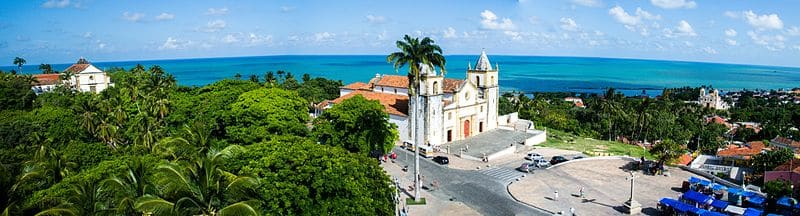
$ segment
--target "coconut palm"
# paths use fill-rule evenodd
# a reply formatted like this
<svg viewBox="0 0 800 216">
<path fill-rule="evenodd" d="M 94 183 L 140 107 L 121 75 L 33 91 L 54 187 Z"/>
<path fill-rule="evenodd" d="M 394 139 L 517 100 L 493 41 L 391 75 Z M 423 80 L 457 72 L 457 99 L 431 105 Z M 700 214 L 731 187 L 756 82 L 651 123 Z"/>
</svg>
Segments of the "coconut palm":
<svg viewBox="0 0 800 216">
<path fill-rule="evenodd" d="M 38 67 L 43 74 L 49 74 L 53 72 L 52 67 L 50 64 L 40 64 L 39 67 Z"/>
<path fill-rule="evenodd" d="M 128 215 L 136 215 L 135 203 L 138 198 L 150 193 L 154 192 L 155 187 L 147 180 L 147 176 L 151 175 L 152 171 L 149 165 L 145 163 L 139 158 L 135 158 L 128 163 L 128 168 L 121 175 L 112 177 L 105 180 L 101 183 L 102 186 L 115 195 L 116 196 L 111 197 L 117 213 Z"/>
<path fill-rule="evenodd" d="M 12 187 L 12 191 L 15 191 L 19 186 L 28 184 L 51 185 L 60 182 L 62 179 L 71 174 L 71 170 L 78 165 L 70 161 L 63 155 L 58 155 L 54 149 L 45 146 L 41 146 L 39 150 L 35 154 L 33 159 L 26 162 L 23 171 L 17 183 Z"/>
<path fill-rule="evenodd" d="M 187 215 L 258 215 L 257 201 L 249 199 L 248 194 L 255 194 L 252 190 L 259 182 L 256 178 L 240 176 L 221 170 L 222 163 L 234 153 L 243 151 L 243 147 L 234 145 L 219 151 L 211 151 L 204 157 L 188 162 L 173 162 L 160 165 L 157 169 L 156 182 L 159 187 L 162 197 L 147 195 L 139 199 L 136 203 L 136 209 L 146 213 L 153 213 L 157 215 L 168 215 L 172 214 Z"/>
<path fill-rule="evenodd" d="M 387 56 L 387 62 L 393 63 L 395 70 L 408 65 L 408 77 L 409 83 L 408 90 L 410 100 L 408 104 L 418 110 L 410 110 L 411 127 L 413 130 L 411 135 L 415 145 L 421 145 L 423 141 L 422 136 L 417 134 L 420 120 L 418 118 L 423 117 L 415 114 L 423 107 L 414 105 L 423 104 L 418 94 L 421 83 L 425 77 L 420 74 L 421 70 L 424 66 L 432 69 L 436 67 L 440 68 L 443 75 L 446 71 L 445 67 L 446 61 L 442 54 L 442 49 L 431 39 L 426 37 L 421 40 L 405 35 L 402 41 L 397 41 L 396 46 L 401 51 L 392 53 Z M 415 201 L 419 201 L 420 196 L 419 165 L 419 154 L 415 154 Z"/>
<path fill-rule="evenodd" d="M 71 185 L 66 197 L 61 201 L 62 203 L 52 208 L 47 209 L 36 214 L 36 216 L 53 215 L 103 215 L 103 213 L 110 213 L 114 209 L 109 209 L 107 203 L 107 199 L 111 194 L 97 183 L 92 181 L 80 181 Z"/>
<path fill-rule="evenodd" d="M 27 63 L 25 59 L 19 57 L 15 57 L 13 61 L 13 64 L 18 66 L 18 70 L 21 74 L 22 72 L 22 66 Z"/>
</svg>

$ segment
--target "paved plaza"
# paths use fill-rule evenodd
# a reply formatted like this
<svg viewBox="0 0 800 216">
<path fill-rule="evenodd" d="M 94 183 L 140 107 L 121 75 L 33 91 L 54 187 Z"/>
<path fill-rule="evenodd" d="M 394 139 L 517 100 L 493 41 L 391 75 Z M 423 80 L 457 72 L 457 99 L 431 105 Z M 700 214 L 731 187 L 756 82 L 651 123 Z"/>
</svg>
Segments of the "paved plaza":
<svg viewBox="0 0 800 216">
<path fill-rule="evenodd" d="M 634 159 L 616 159 L 612 158 L 604 159 L 593 158 L 574 161 L 545 170 L 538 170 L 534 173 L 509 186 L 509 192 L 517 199 L 525 203 L 553 212 L 563 212 L 568 213 L 570 208 L 575 208 L 575 215 L 623 215 L 622 203 L 628 200 L 630 191 L 630 182 L 625 179 L 631 175 L 623 168 Z M 635 184 L 635 198 L 642 206 L 642 214 L 649 215 L 658 215 L 657 204 L 661 198 L 668 197 L 676 199 L 680 195 L 679 188 L 683 181 L 694 175 L 679 168 L 670 167 L 669 170 L 670 176 L 661 176 L 644 175 L 639 171 L 635 172 L 638 177 Z M 585 198 L 580 198 L 578 194 L 581 186 L 585 187 Z M 553 200 L 555 190 L 559 193 L 558 200 Z"/>
<path fill-rule="evenodd" d="M 445 149 L 449 148 L 450 154 L 457 155 L 460 149 L 467 149 L 464 154 L 477 158 L 481 158 L 486 155 L 490 155 L 505 149 L 513 145 L 522 146 L 521 144 L 527 139 L 536 135 L 537 134 L 532 134 L 521 131 L 517 131 L 501 129 L 493 129 L 471 137 L 468 139 L 455 141 L 444 145 Z"/>
</svg>

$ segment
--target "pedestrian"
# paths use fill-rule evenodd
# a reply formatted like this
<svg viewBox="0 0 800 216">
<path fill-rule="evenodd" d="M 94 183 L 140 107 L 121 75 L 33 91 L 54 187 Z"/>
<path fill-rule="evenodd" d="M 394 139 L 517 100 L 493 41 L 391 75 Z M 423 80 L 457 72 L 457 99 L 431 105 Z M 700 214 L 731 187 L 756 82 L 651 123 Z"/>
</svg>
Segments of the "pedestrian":
<svg viewBox="0 0 800 216">
<path fill-rule="evenodd" d="M 575 211 L 574 207 L 570 207 L 570 211 L 569 209 L 571 215 L 574 216 L 575 216 Z"/>
<path fill-rule="evenodd" d="M 556 191 L 558 190 L 554 191 L 554 198 L 553 196 L 554 201 L 557 201 L 558 199 L 558 191 Z"/>
<path fill-rule="evenodd" d="M 581 186 L 579 192 L 579 194 L 581 198 L 585 198 L 585 187 L 583 186 Z"/>
</svg>

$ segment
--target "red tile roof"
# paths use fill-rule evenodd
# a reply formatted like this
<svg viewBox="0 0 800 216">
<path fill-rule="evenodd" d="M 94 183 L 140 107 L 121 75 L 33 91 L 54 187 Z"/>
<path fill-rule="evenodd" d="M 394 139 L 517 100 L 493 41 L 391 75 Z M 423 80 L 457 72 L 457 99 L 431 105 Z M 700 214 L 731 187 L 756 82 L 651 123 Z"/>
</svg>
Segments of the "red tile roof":
<svg viewBox="0 0 800 216">
<path fill-rule="evenodd" d="M 691 162 L 693 159 L 693 157 L 689 154 L 682 154 L 678 159 L 677 164 L 684 165 L 688 166 Z"/>
<path fill-rule="evenodd" d="M 315 105 L 315 108 L 321 110 L 328 106 L 332 101 L 328 100 L 325 100 Z"/>
<path fill-rule="evenodd" d="M 461 86 L 467 82 L 465 80 L 453 79 L 445 78 L 443 82 L 444 82 L 443 86 L 443 91 L 449 93 L 455 93 L 460 87 Z"/>
<path fill-rule="evenodd" d="M 792 171 L 800 174 L 800 160 L 796 159 L 791 159 L 774 168 L 773 171 Z"/>
<path fill-rule="evenodd" d="M 770 141 L 773 142 L 778 143 L 791 147 L 796 148 L 800 148 L 800 142 L 787 138 L 778 136 Z"/>
<path fill-rule="evenodd" d="M 717 156 L 728 157 L 740 157 L 744 159 L 749 159 L 753 156 L 759 154 L 764 149 L 766 145 L 760 141 L 749 142 L 747 146 L 741 146 L 731 145 L 727 148 L 717 152 Z"/>
<path fill-rule="evenodd" d="M 65 71 L 69 71 L 76 74 L 77 73 L 79 73 L 83 71 L 88 67 L 91 65 L 89 64 L 74 64 L 72 65 L 66 69 L 65 70 Z"/>
<path fill-rule="evenodd" d="M 356 95 L 361 95 L 369 100 L 377 100 L 384 106 L 387 113 L 400 116 L 408 116 L 408 96 L 394 94 L 373 92 L 369 91 L 357 90 L 350 93 L 335 99 L 331 102 L 335 104 L 340 103 L 344 100 L 352 97 Z"/>
<path fill-rule="evenodd" d="M 51 85 L 55 84 L 60 83 L 61 79 L 59 74 L 36 74 L 32 76 L 39 82 L 37 83 L 33 83 L 31 84 L 35 86 L 44 85 Z"/>
<path fill-rule="evenodd" d="M 406 76 L 392 75 L 384 75 L 374 84 L 377 86 L 384 86 L 400 88 L 408 88 L 409 82 L 408 77 Z"/>
<path fill-rule="evenodd" d="M 359 90 L 371 90 L 369 84 L 361 82 L 355 82 L 342 87 L 341 87 L 342 89 Z"/>
<path fill-rule="evenodd" d="M 727 120 L 719 116 L 714 116 L 706 118 L 706 123 L 710 123 L 712 122 L 717 124 L 721 124 L 727 127 L 727 128 L 731 128 L 732 126 L 731 124 L 727 122 Z"/>
</svg>

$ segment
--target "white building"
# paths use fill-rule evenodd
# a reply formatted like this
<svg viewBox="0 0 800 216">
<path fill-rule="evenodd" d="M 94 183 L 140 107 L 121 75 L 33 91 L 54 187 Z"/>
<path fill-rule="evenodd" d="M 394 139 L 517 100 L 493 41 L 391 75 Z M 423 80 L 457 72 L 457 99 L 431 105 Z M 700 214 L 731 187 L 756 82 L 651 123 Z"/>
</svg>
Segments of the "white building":
<svg viewBox="0 0 800 216">
<path fill-rule="evenodd" d="M 701 88 L 700 91 L 700 96 L 698 99 L 699 104 L 703 107 L 708 108 L 725 110 L 729 108 L 729 105 L 723 100 L 719 94 L 719 91 L 716 89 L 711 90 L 710 92 L 706 92 L 706 88 Z"/>
<path fill-rule="evenodd" d="M 75 89 L 82 92 L 87 92 L 98 93 L 113 85 L 110 78 L 107 74 L 90 63 L 85 58 L 80 58 L 78 62 L 65 69 L 64 72 L 70 72 L 74 75 L 69 79 L 69 84 Z"/>
<path fill-rule="evenodd" d="M 390 122 L 398 125 L 400 140 L 410 140 L 412 127 L 407 119 L 418 113 L 420 121 L 417 134 L 424 134 L 423 142 L 435 146 L 473 136 L 489 130 L 497 128 L 501 125 L 514 125 L 518 119 L 506 116 L 498 117 L 499 90 L 497 65 L 493 68 L 485 52 L 482 52 L 474 67 L 466 70 L 466 80 L 444 78 L 444 76 L 433 69 L 423 65 L 420 73 L 423 78 L 420 85 L 419 99 L 419 105 L 409 101 L 408 91 L 409 81 L 408 77 L 404 75 L 377 75 L 367 83 L 358 82 L 350 84 L 340 88 L 340 97 L 332 101 L 324 101 L 316 107 L 316 114 L 348 98 L 359 95 L 371 100 L 378 100 L 385 108 L 390 117 Z M 412 113 L 408 110 L 418 110 Z"/>
<path fill-rule="evenodd" d="M 47 92 L 54 90 L 57 86 L 61 84 L 61 79 L 59 74 L 52 73 L 54 74 L 36 74 L 32 76 L 36 79 L 36 82 L 31 83 L 31 88 L 37 95 L 42 93 Z"/>
</svg>

